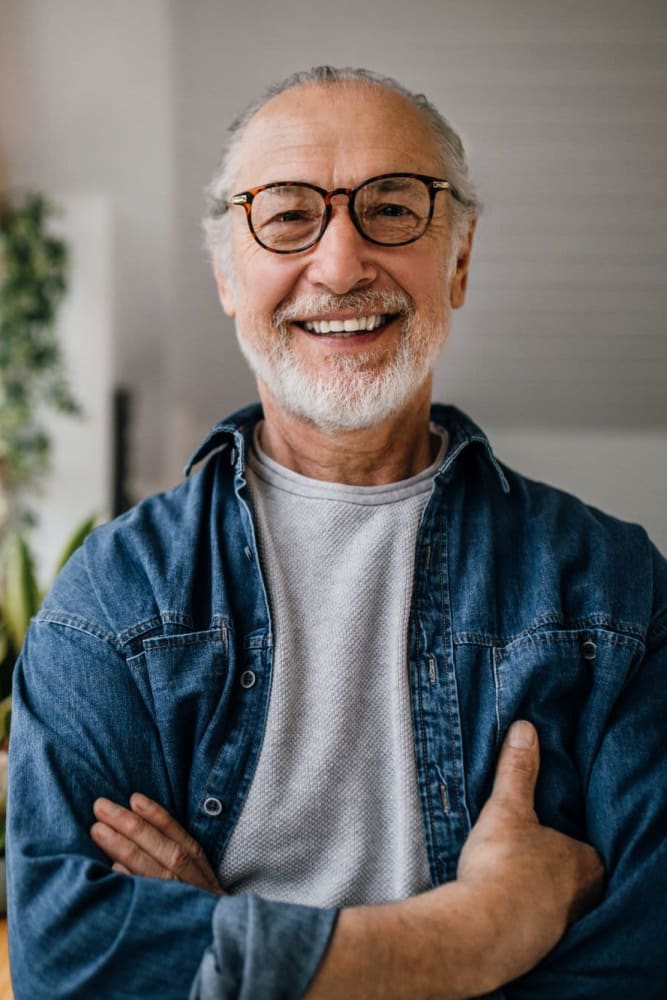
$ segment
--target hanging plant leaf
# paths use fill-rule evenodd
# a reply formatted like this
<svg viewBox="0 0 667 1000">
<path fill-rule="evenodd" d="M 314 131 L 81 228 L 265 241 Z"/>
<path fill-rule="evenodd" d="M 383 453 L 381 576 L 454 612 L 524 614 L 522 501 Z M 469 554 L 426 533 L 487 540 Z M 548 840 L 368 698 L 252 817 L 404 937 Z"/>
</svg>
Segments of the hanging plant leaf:
<svg viewBox="0 0 667 1000">
<path fill-rule="evenodd" d="M 3 560 L 5 570 L 3 612 L 6 632 L 15 651 L 20 650 L 31 619 L 38 609 L 40 602 L 40 595 L 36 577 L 33 559 L 26 541 L 21 535 L 11 534 L 6 540 L 3 550 Z"/>
<path fill-rule="evenodd" d="M 0 497 L 4 498 L 0 528 L 16 525 L 25 524 L 31 514 L 25 500 L 26 493 L 35 488 L 48 468 L 52 438 L 44 421 L 47 410 L 76 415 L 81 412 L 66 379 L 62 355 L 55 331 L 55 318 L 67 287 L 68 255 L 66 244 L 48 229 L 54 207 L 39 193 L 0 197 Z"/>
</svg>

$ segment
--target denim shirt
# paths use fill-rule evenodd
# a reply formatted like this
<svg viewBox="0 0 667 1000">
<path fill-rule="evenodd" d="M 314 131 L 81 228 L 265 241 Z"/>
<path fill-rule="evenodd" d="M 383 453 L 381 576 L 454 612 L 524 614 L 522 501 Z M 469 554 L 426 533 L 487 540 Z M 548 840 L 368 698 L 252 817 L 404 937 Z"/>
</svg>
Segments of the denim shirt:
<svg viewBox="0 0 667 1000">
<path fill-rule="evenodd" d="M 94 532 L 65 568 L 30 628 L 14 680 L 9 823 L 10 952 L 16 1000 L 67 998 L 296 998 L 304 993 L 325 951 L 335 922 L 336 911 L 266 901 L 252 894 L 220 898 L 183 883 L 117 875 L 89 837 L 93 800 L 101 795 L 125 803 L 138 790 L 161 802 L 198 839 L 216 869 L 244 803 L 258 761 L 271 686 L 273 636 L 245 479 L 245 454 L 260 408 L 250 407 L 214 428 L 192 460 L 207 463 L 175 489 L 142 502 L 127 514 Z M 508 998 L 663 998 L 667 993 L 667 566 L 641 528 L 620 522 L 553 488 L 530 481 L 498 464 L 483 433 L 454 407 L 433 406 L 432 419 L 450 432 L 450 445 L 420 522 L 408 640 L 408 662 L 419 791 L 433 885 L 454 879 L 461 848 L 490 791 L 499 747 L 511 720 L 528 717 L 539 728 L 542 762 L 535 803 L 540 821 L 597 846 L 608 872 L 608 888 L 603 903 L 571 928 L 554 951 L 532 972 L 496 995 Z"/>
</svg>

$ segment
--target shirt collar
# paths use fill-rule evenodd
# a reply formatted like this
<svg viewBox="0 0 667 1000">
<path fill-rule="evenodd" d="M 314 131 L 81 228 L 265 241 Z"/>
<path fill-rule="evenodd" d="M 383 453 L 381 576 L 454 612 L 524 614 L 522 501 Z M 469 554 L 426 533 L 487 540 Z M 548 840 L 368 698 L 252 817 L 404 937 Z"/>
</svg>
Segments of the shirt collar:
<svg viewBox="0 0 667 1000">
<path fill-rule="evenodd" d="M 431 407 L 431 420 L 436 423 L 447 428 L 450 436 L 449 448 L 442 465 L 438 471 L 438 475 L 444 475 L 453 465 L 457 458 L 466 447 L 473 445 L 481 446 L 482 452 L 496 472 L 502 488 L 505 493 L 510 492 L 510 486 L 504 471 L 494 454 L 489 439 L 479 426 L 463 412 L 454 406 L 434 403 Z"/>
<path fill-rule="evenodd" d="M 245 453 L 251 442 L 253 427 L 263 416 L 261 404 L 253 404 L 236 412 L 212 428 L 189 459 L 183 474 L 188 476 L 196 464 L 216 452 L 230 449 L 230 464 L 234 466 L 237 472 L 242 474 L 245 469 Z M 496 472 L 504 492 L 509 492 L 510 487 L 502 467 L 496 458 L 486 435 L 468 416 L 454 406 L 435 403 L 431 408 L 431 421 L 449 430 L 450 439 L 449 447 L 437 475 L 444 475 L 452 466 L 462 451 L 470 445 L 480 445 L 483 453 Z"/>
</svg>

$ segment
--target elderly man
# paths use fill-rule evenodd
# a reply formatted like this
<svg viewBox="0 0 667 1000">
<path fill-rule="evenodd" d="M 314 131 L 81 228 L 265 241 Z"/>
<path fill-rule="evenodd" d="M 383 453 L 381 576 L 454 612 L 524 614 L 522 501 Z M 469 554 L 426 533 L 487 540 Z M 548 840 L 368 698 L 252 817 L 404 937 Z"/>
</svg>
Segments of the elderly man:
<svg viewBox="0 0 667 1000">
<path fill-rule="evenodd" d="M 207 463 L 183 484 L 95 532 L 66 568 L 33 624 L 16 675 L 11 778 L 11 955 L 17 1000 L 49 997 L 298 997 L 470 997 L 494 990 L 505 998 L 659 998 L 667 989 L 665 950 L 667 783 L 667 566 L 641 531 L 500 466 L 481 430 L 452 406 L 431 406 L 432 369 L 448 335 L 451 310 L 464 302 L 477 206 L 459 139 L 427 100 L 369 72 L 320 69 L 288 79 L 236 121 L 213 191 L 207 226 L 220 298 L 257 379 L 261 402 L 217 425 L 193 458 Z M 608 872 L 604 897 L 597 854 Z"/>
</svg>

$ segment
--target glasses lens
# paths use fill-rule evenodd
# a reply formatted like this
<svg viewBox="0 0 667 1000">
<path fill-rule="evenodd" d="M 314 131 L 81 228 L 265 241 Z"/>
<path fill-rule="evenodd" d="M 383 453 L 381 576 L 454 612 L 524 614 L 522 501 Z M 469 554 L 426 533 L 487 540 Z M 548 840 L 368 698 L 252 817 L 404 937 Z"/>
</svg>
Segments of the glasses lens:
<svg viewBox="0 0 667 1000">
<path fill-rule="evenodd" d="M 355 211 L 361 229 L 366 236 L 380 244 L 395 245 L 413 240 L 422 235 L 428 225 L 430 210 L 430 197 L 428 189 L 422 181 L 407 177 L 393 176 L 369 182 L 359 189 L 355 201 Z"/>
<path fill-rule="evenodd" d="M 325 204 L 321 194 L 307 187 L 296 183 L 274 186 L 263 190 L 256 194 L 252 203 L 252 226 L 259 240 L 268 248 L 279 251 L 293 251 L 304 248 L 318 237 L 325 211 Z"/>
</svg>

